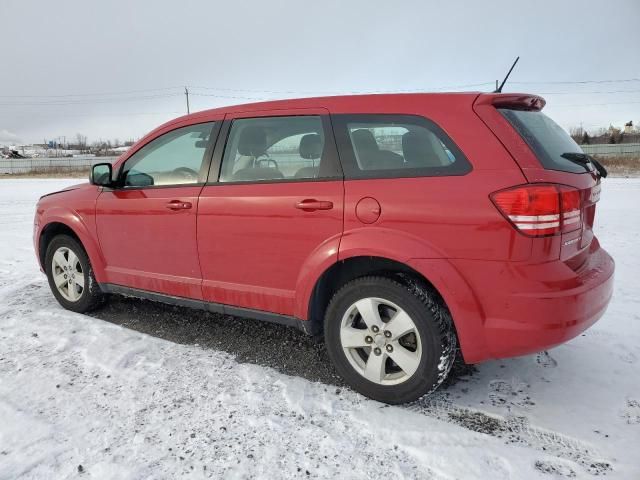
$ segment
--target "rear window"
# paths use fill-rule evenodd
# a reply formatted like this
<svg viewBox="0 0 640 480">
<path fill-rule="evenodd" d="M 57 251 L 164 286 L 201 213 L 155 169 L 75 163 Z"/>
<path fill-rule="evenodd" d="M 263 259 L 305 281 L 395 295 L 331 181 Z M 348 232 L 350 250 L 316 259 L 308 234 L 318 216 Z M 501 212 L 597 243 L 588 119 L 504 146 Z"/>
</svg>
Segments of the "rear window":
<svg viewBox="0 0 640 480">
<path fill-rule="evenodd" d="M 504 109 L 498 109 L 501 113 L 519 133 L 533 151 L 545 169 L 574 173 L 585 173 L 585 167 L 561 156 L 567 153 L 584 153 L 578 144 L 571 138 L 569 134 L 550 118 L 541 112 Z"/>
<path fill-rule="evenodd" d="M 346 178 L 376 178 L 463 175 L 470 171 L 471 167 L 464 155 L 441 128 L 426 118 L 410 115 L 359 114 L 355 115 L 333 115 L 335 131 Z"/>
</svg>

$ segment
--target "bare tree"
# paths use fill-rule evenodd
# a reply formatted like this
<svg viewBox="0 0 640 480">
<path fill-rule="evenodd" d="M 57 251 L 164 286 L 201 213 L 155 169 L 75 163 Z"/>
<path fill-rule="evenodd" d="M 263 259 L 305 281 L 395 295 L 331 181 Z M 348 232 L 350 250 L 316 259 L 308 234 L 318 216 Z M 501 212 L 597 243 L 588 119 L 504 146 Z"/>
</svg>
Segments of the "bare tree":
<svg viewBox="0 0 640 480">
<path fill-rule="evenodd" d="M 591 144 L 590 143 L 590 141 L 591 139 L 587 131 L 584 131 L 580 142 L 578 143 L 585 145 Z"/>
<path fill-rule="evenodd" d="M 86 149 L 87 145 L 87 136 L 84 135 L 80 133 L 76 133 L 76 143 L 78 147 L 82 154 Z"/>
<path fill-rule="evenodd" d="M 581 137 L 584 132 L 584 130 L 582 126 L 576 127 L 574 126 L 569 129 L 570 135 L 573 137 Z"/>
<path fill-rule="evenodd" d="M 623 135 L 621 129 L 613 126 L 614 125 L 610 125 L 608 130 L 609 134 L 608 143 L 611 144 L 617 144 L 622 142 Z"/>
<path fill-rule="evenodd" d="M 578 127 L 571 127 L 569 130 L 570 136 L 579 144 L 585 132 L 582 126 Z"/>
</svg>

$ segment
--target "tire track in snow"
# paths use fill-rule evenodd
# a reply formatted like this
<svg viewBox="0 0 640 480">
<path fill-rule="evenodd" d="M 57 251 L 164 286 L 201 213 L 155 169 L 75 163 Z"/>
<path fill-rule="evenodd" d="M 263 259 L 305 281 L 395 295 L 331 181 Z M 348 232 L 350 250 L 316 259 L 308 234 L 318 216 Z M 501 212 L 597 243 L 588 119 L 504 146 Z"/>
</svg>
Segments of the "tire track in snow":
<svg viewBox="0 0 640 480">
<path fill-rule="evenodd" d="M 516 444 L 526 446 L 562 460 L 571 460 L 593 475 L 603 475 L 613 470 L 611 463 L 601 458 L 591 445 L 574 438 L 549 430 L 531 425 L 526 417 L 516 416 L 504 417 L 484 412 L 480 410 L 458 406 L 446 399 L 444 395 L 436 393 L 431 397 L 421 399 L 404 407 L 410 410 L 445 422 L 452 423 L 475 432 L 482 433 L 501 439 L 507 444 Z M 564 465 L 550 464 L 541 460 L 535 466 L 542 472 L 571 477 L 575 476 L 575 472 Z"/>
</svg>

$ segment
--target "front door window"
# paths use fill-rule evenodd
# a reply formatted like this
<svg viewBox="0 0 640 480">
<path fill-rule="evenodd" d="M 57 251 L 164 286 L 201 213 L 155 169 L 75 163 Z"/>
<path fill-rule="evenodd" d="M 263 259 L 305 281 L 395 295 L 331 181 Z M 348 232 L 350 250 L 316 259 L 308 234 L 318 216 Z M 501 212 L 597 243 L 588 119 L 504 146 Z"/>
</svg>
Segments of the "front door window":
<svg viewBox="0 0 640 480">
<path fill-rule="evenodd" d="M 180 185 L 203 183 L 206 175 L 205 168 L 205 156 L 214 124 L 210 122 L 176 129 L 153 140 L 138 151 L 124 164 L 123 177 L 123 187 L 138 187 Z"/>
</svg>

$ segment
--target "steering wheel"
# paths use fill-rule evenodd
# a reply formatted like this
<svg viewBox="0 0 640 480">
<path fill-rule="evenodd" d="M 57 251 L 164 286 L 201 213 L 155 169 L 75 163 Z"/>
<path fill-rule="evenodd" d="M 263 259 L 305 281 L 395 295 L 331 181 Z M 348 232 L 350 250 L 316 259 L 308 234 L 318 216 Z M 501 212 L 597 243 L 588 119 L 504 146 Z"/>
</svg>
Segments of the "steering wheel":
<svg viewBox="0 0 640 480">
<path fill-rule="evenodd" d="M 259 167 L 262 162 L 267 162 L 267 166 L 270 167 L 272 163 L 273 167 L 273 168 L 278 169 L 278 163 L 273 159 L 266 156 L 266 158 L 259 158 L 255 160 Z"/>
<path fill-rule="evenodd" d="M 193 180 L 197 181 L 199 176 L 198 172 L 190 168 L 186 167 L 179 167 L 175 169 L 174 168 L 173 173 L 180 176 L 186 180 Z"/>
</svg>

